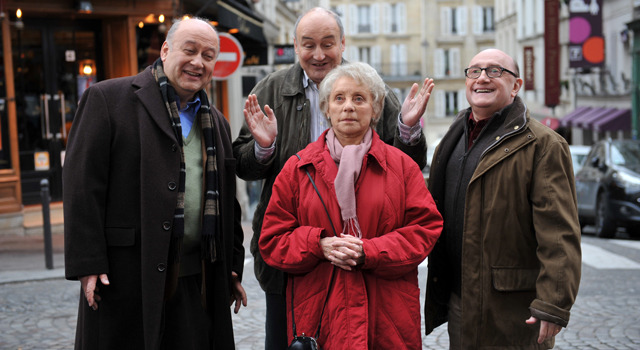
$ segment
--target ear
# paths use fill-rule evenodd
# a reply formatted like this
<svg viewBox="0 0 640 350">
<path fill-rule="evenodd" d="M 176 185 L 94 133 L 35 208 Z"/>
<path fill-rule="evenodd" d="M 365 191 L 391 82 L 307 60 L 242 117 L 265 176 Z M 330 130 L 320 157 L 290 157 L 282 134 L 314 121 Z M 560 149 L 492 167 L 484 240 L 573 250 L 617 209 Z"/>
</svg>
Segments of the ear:
<svg viewBox="0 0 640 350">
<path fill-rule="evenodd" d="M 523 79 L 517 77 L 514 83 L 513 88 L 511 92 L 511 97 L 513 98 L 517 95 L 523 84 Z"/>
<path fill-rule="evenodd" d="M 341 40 L 341 52 L 344 52 L 346 47 L 346 39 L 344 35 Z"/>
<path fill-rule="evenodd" d="M 164 62 L 169 52 L 169 46 L 167 42 L 165 41 L 162 46 L 161 48 L 160 55 L 162 61 Z"/>
</svg>

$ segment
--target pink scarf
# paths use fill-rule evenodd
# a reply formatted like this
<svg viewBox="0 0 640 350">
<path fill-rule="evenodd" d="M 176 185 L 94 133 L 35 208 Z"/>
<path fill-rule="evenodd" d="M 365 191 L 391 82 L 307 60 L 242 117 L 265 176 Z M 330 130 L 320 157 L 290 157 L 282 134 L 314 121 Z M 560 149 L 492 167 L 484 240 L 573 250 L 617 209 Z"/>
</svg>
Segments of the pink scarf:
<svg viewBox="0 0 640 350">
<path fill-rule="evenodd" d="M 343 147 L 337 139 L 332 128 L 326 133 L 326 144 L 332 158 L 338 164 L 338 171 L 336 176 L 334 185 L 338 202 L 344 222 L 342 234 L 349 234 L 362 239 L 362 234 L 358 222 L 356 210 L 355 183 L 360 173 L 364 157 L 371 147 L 372 141 L 372 130 L 370 127 L 360 145 L 348 145 Z"/>
</svg>

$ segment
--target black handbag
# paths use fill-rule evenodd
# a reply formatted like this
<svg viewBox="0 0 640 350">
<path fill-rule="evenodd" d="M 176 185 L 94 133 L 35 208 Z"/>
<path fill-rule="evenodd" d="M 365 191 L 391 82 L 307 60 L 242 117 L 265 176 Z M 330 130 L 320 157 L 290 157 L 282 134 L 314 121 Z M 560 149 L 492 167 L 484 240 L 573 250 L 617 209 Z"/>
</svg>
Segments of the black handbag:
<svg viewBox="0 0 640 350">
<path fill-rule="evenodd" d="M 335 267 L 334 265 L 332 272 L 327 293 L 325 299 L 322 309 L 315 337 L 306 336 L 303 332 L 301 336 L 297 336 L 294 313 L 294 278 L 290 279 L 292 283 L 291 288 L 291 305 L 292 315 L 293 339 L 287 350 L 323 350 L 319 347 L 316 339 L 319 337 L 321 326 L 322 317 L 330 294 L 335 274 Z M 307 169 L 305 167 L 305 171 L 318 195 L 320 200 L 329 219 L 335 237 L 337 237 L 337 234 L 328 211 L 325 204 L 313 179 Z M 300 159 L 300 155 L 296 154 L 295 155 Z"/>
</svg>

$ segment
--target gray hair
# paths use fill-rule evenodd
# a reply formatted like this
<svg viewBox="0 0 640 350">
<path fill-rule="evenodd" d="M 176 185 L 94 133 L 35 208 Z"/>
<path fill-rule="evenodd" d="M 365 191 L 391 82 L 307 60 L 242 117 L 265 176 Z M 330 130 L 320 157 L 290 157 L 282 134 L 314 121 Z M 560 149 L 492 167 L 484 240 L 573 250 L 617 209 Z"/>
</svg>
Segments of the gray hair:
<svg viewBox="0 0 640 350">
<path fill-rule="evenodd" d="M 308 10 L 302 14 L 298 17 L 294 26 L 294 39 L 296 39 L 297 34 L 297 30 L 299 23 L 303 17 L 312 12 L 318 11 L 327 13 L 333 17 L 337 24 L 339 28 L 340 32 L 340 39 L 341 41 L 344 37 L 345 30 L 341 20 L 339 16 L 336 12 L 320 7 L 315 7 Z"/>
<path fill-rule="evenodd" d="M 374 115 L 372 121 L 372 126 L 375 126 L 379 121 L 384 105 L 384 100 L 386 96 L 386 91 L 384 82 L 375 69 L 366 63 L 357 62 L 341 64 L 328 73 L 319 86 L 319 106 L 321 111 L 327 116 L 330 96 L 336 81 L 343 77 L 349 77 L 358 83 L 368 87 L 373 99 L 372 106 Z"/>
<path fill-rule="evenodd" d="M 174 20 L 167 34 L 165 41 L 168 44 L 169 48 L 172 48 L 173 39 L 176 31 L 177 31 L 180 25 L 185 19 L 181 18 L 179 18 Z M 212 25 L 210 20 L 206 18 L 200 17 L 190 17 L 187 19 L 191 20 L 195 20 L 203 22 L 209 25 L 213 29 L 216 34 L 218 33 L 214 26 Z"/>
</svg>

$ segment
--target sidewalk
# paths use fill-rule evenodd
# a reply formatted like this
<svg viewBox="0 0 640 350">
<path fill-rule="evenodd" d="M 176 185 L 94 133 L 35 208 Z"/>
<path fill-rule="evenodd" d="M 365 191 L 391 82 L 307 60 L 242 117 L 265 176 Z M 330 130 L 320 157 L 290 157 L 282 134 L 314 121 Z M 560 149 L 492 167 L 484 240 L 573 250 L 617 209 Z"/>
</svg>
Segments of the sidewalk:
<svg viewBox="0 0 640 350">
<path fill-rule="evenodd" d="M 43 234 L 15 235 L 0 235 L 0 284 L 11 283 L 35 280 L 41 280 L 59 278 L 64 278 L 64 238 L 62 232 L 52 234 L 53 269 L 50 270 L 46 268 L 46 264 Z"/>
</svg>

